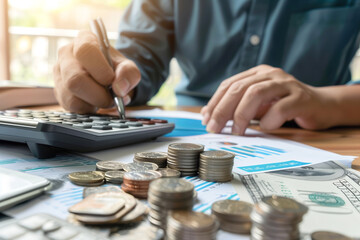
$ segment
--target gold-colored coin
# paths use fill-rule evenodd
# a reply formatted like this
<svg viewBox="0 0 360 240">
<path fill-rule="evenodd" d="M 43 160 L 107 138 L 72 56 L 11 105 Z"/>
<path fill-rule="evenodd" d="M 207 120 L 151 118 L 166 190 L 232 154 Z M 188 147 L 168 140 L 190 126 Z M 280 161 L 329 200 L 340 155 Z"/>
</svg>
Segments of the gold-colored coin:
<svg viewBox="0 0 360 240">
<path fill-rule="evenodd" d="M 104 175 L 102 172 L 98 171 L 87 171 L 85 172 L 74 172 L 69 174 L 68 176 L 70 180 L 71 181 L 75 183 L 87 183 L 91 184 L 92 183 L 96 183 L 104 181 Z"/>
</svg>

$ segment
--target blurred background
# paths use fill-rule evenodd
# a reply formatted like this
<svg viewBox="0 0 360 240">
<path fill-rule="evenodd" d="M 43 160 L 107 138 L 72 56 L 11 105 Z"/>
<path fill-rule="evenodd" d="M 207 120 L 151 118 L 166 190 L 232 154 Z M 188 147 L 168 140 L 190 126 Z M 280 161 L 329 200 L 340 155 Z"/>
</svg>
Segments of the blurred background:
<svg viewBox="0 0 360 240">
<path fill-rule="evenodd" d="M 13 81 L 51 85 L 53 84 L 52 73 L 52 68 L 56 60 L 57 54 L 57 50 L 62 46 L 70 42 L 72 38 L 76 35 L 79 29 L 88 29 L 88 20 L 101 16 L 107 28 L 109 39 L 114 43 L 117 37 L 117 30 L 119 21 L 121 16 L 131 0 L 1 0 L 2 16 L 0 14 L 0 22 L 2 21 L 1 17 L 7 18 L 8 24 L 9 40 L 10 46 L 8 59 L 10 66 L 9 78 Z M 176 105 L 176 99 L 174 93 L 174 89 L 181 77 L 181 72 L 177 64 L 175 58 L 171 63 L 171 73 L 168 79 L 159 92 L 149 103 L 151 105 L 163 105 L 172 106 Z M 360 52 L 359 50 L 351 65 L 352 71 L 353 79 L 360 79 Z"/>
<path fill-rule="evenodd" d="M 109 38 L 114 46 L 118 35 L 117 31 L 120 18 L 124 11 L 132 0 L 7 0 L 3 7 L 7 5 L 7 9 L 9 29 L 10 55 L 10 80 L 20 82 L 28 82 L 45 85 L 53 85 L 52 73 L 52 69 L 57 57 L 57 52 L 60 47 L 70 42 L 77 34 L 78 30 L 83 29 L 89 29 L 89 20 L 98 17 L 102 18 L 107 28 Z M 175 58 L 171 63 L 171 73 L 168 79 L 159 92 L 149 103 L 150 105 L 175 106 L 176 100 L 174 92 L 174 88 L 180 80 L 181 72 L 177 64 Z"/>
</svg>

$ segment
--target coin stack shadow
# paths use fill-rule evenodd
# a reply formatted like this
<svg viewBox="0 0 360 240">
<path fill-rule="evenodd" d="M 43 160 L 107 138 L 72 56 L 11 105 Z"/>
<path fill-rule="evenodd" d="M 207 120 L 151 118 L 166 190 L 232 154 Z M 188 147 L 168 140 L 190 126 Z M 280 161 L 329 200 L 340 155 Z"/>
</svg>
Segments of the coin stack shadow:
<svg viewBox="0 0 360 240">
<path fill-rule="evenodd" d="M 159 168 L 165 168 L 167 165 L 167 153 L 163 152 L 139 152 L 134 155 L 134 157 L 133 161 L 136 162 L 149 162 L 157 164 Z"/>
<path fill-rule="evenodd" d="M 165 230 L 167 221 L 168 211 L 173 210 L 190 210 L 193 208 L 194 200 L 194 185 L 186 180 L 179 178 L 163 178 L 154 180 L 150 183 L 148 195 L 148 202 L 150 207 L 149 218 L 150 223 L 156 226 Z"/>
<path fill-rule="evenodd" d="M 227 182 L 232 180 L 232 171 L 234 159 L 235 155 L 229 152 L 225 151 L 205 151 L 200 154 L 199 171 L 199 176 L 202 180 L 212 182 Z"/>
<path fill-rule="evenodd" d="M 200 144 L 186 143 L 173 143 L 168 146 L 168 158 L 167 163 L 169 168 L 175 169 L 181 172 L 181 176 L 196 176 L 198 173 L 199 161 L 199 157 L 200 153 L 204 151 L 204 146 Z"/>
<path fill-rule="evenodd" d="M 302 220 L 303 216 L 308 210 L 306 206 L 292 199 L 273 195 L 262 198 L 262 201 L 256 204 L 255 205 L 252 212 L 250 216 L 252 221 L 251 236 L 252 240 L 272 239 L 283 240 L 296 240 L 300 239 L 300 234 L 298 226 Z"/>
<path fill-rule="evenodd" d="M 123 184 L 121 185 L 121 189 L 127 193 L 131 194 L 135 197 L 145 199 L 148 197 L 148 193 L 149 187 L 150 182 L 154 180 L 162 177 L 161 173 L 157 172 L 158 171 L 148 170 L 150 171 L 128 172 L 124 173 Z"/>
<path fill-rule="evenodd" d="M 231 200 L 220 200 L 212 203 L 212 214 L 216 216 L 220 224 L 220 228 L 225 231 L 233 233 L 242 234 L 249 234 L 251 229 L 251 222 L 250 215 L 253 209 L 253 205 L 249 203 L 243 201 Z"/>
<path fill-rule="evenodd" d="M 186 211 L 182 210 L 182 211 L 177 210 L 170 212 L 166 232 L 167 240 L 186 240 L 190 239 L 195 240 L 205 240 L 216 239 L 216 235 L 218 230 L 219 224 L 214 216 L 208 215 L 202 212 Z"/>
</svg>

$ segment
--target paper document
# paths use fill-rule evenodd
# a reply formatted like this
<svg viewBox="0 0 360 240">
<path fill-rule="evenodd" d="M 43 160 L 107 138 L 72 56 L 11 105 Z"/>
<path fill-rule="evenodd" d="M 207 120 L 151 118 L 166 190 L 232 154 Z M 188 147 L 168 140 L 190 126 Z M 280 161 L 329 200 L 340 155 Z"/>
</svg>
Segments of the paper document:
<svg viewBox="0 0 360 240">
<path fill-rule="evenodd" d="M 236 177 L 241 181 L 234 181 L 234 186 L 242 200 L 253 202 L 259 201 L 262 197 L 274 194 L 293 198 L 309 207 L 309 211 L 304 217 L 303 221 L 300 225 L 300 230 L 303 235 L 309 234 L 315 231 L 324 230 L 332 231 L 344 234 L 356 238 L 360 238 L 360 228 L 357 226 L 360 221 L 360 173 L 351 169 L 346 169 L 334 162 L 327 162 L 305 167 L 297 168 L 273 172 L 243 176 L 237 175 Z"/>
</svg>

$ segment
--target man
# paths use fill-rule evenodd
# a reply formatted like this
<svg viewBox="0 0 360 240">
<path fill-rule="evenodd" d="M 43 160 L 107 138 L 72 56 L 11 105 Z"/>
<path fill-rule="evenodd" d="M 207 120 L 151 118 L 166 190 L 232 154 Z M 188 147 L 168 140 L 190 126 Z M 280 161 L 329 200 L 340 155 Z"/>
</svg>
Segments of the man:
<svg viewBox="0 0 360 240">
<path fill-rule="evenodd" d="M 184 78 L 176 91 L 179 104 L 183 105 L 198 104 L 207 105 L 202 108 L 203 121 L 209 132 L 220 132 L 228 120 L 234 119 L 232 132 L 239 135 L 243 134 L 251 119 L 258 118 L 263 129 L 276 129 L 289 120 L 293 120 L 301 127 L 307 129 L 323 129 L 339 125 L 360 125 L 360 85 L 348 85 L 350 78 L 349 65 L 359 45 L 360 39 L 360 1 L 356 0 L 309 1 L 278 0 L 134 0 L 127 9 L 120 25 L 120 36 L 115 49 L 110 49 L 116 71 L 112 70 L 101 53 L 95 36 L 87 31 L 81 32 L 74 42 L 59 51 L 59 60 L 54 69 L 56 96 L 62 106 L 68 110 L 78 112 L 94 112 L 98 108 L 110 107 L 114 104 L 105 86 L 111 85 L 118 96 L 122 96 L 126 104 L 145 104 L 157 91 L 168 75 L 170 58 L 176 57 L 183 71 Z"/>
</svg>

